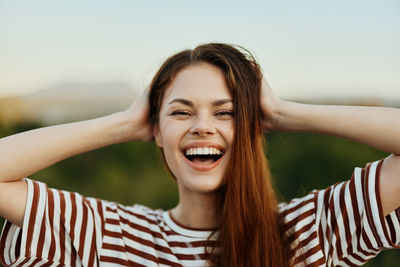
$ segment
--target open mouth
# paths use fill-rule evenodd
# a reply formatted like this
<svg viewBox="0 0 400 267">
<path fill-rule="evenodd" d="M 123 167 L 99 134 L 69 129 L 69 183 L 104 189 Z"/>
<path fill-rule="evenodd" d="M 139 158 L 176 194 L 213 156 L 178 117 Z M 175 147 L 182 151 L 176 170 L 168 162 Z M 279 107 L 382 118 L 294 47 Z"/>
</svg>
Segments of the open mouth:
<svg viewBox="0 0 400 267">
<path fill-rule="evenodd" d="M 189 160 L 193 162 L 202 163 L 212 163 L 218 160 L 222 157 L 222 154 L 217 154 L 213 155 L 211 154 L 207 154 L 205 155 L 185 155 L 185 157 Z"/>
<path fill-rule="evenodd" d="M 221 146 L 221 148 L 211 147 L 192 147 L 182 150 L 183 155 L 190 161 L 190 162 L 202 164 L 203 165 L 212 164 L 216 162 L 224 155 L 225 151 Z"/>
</svg>

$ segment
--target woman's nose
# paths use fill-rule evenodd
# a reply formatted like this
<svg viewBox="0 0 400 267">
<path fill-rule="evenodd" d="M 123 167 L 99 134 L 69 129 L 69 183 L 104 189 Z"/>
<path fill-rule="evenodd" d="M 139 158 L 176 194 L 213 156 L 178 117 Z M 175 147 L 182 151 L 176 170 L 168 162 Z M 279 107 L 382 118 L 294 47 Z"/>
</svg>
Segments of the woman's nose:
<svg viewBox="0 0 400 267">
<path fill-rule="evenodd" d="M 203 136 L 212 135 L 216 133 L 216 130 L 209 118 L 205 118 L 205 116 L 203 117 L 198 117 L 192 127 L 189 131 L 190 134 L 194 135 Z"/>
</svg>

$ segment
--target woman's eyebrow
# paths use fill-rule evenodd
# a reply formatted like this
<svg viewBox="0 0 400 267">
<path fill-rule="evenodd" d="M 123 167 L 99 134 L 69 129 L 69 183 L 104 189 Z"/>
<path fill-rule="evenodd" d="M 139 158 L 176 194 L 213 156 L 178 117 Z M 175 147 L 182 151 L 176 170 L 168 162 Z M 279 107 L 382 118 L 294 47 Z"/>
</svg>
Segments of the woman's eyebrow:
<svg viewBox="0 0 400 267">
<path fill-rule="evenodd" d="M 169 102 L 169 104 L 176 103 L 176 102 L 179 103 L 192 107 L 194 106 L 194 103 L 192 101 L 185 99 L 180 98 L 176 98 Z M 211 106 L 213 107 L 222 105 L 227 103 L 231 103 L 234 102 L 230 99 L 222 99 L 218 100 L 215 100 L 211 102 Z"/>
</svg>

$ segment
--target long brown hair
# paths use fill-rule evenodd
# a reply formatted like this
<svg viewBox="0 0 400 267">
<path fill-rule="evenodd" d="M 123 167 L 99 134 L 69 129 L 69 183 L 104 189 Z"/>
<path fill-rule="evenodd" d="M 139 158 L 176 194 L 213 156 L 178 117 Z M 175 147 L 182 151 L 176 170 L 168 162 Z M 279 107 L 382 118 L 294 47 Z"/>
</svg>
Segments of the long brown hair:
<svg viewBox="0 0 400 267">
<path fill-rule="evenodd" d="M 263 118 L 259 102 L 261 88 L 262 74 L 261 70 L 251 53 L 242 47 L 218 43 L 202 44 L 192 50 L 184 50 L 168 58 L 160 68 L 152 80 L 150 87 L 150 114 L 153 125 L 158 123 L 161 104 L 165 91 L 177 74 L 187 66 L 202 62 L 211 64 L 222 70 L 229 90 L 233 98 L 234 114 L 234 136 L 231 155 L 228 165 L 225 171 L 222 185 L 218 190 L 216 215 L 219 226 L 219 232 L 217 238 L 218 249 L 215 245 L 211 250 L 206 249 L 209 261 L 218 266 L 233 266 L 237 267 L 246 266 L 289 266 L 289 247 L 279 225 L 279 217 L 276 197 L 271 183 L 269 170 L 263 147 Z"/>
</svg>

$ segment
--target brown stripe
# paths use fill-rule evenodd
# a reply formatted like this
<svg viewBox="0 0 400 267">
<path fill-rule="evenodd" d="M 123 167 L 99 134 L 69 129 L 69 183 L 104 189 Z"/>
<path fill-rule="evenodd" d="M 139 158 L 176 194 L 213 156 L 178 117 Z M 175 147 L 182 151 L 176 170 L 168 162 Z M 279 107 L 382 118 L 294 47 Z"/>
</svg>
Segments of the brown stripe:
<svg viewBox="0 0 400 267">
<path fill-rule="evenodd" d="M 48 261 L 43 265 L 40 267 L 47 267 L 51 266 L 54 262 L 50 261 Z"/>
<path fill-rule="evenodd" d="M 182 267 L 182 265 L 178 263 L 168 261 L 168 260 L 161 258 L 160 257 L 159 261 L 161 264 L 177 267 Z"/>
<path fill-rule="evenodd" d="M 28 256 L 31 254 L 30 249 L 33 236 L 33 232 L 36 219 L 36 215 L 38 207 L 39 197 L 40 193 L 40 189 L 38 183 L 36 182 L 32 182 L 33 188 L 33 197 L 31 207 L 27 206 L 27 209 L 31 208 L 31 211 L 30 216 L 28 222 L 27 239 L 26 244 L 25 255 L 23 256 Z"/>
<path fill-rule="evenodd" d="M 340 246 L 340 250 L 343 254 L 342 250 L 342 246 L 341 242 L 342 238 L 344 240 L 346 245 L 347 245 L 347 253 L 352 254 L 352 250 L 348 250 L 353 247 L 352 246 L 351 239 L 352 241 L 352 236 L 350 230 L 350 225 L 349 216 L 346 205 L 345 198 L 345 191 L 346 189 L 349 185 L 349 181 L 347 181 L 343 183 L 339 193 L 339 201 L 340 213 L 342 216 L 343 223 L 342 227 L 344 227 L 344 236 L 339 235 L 339 239 L 336 240 L 337 245 Z M 344 255 L 339 253 L 338 257 L 341 261 L 342 260 Z M 334 216 L 338 217 L 338 214 Z M 340 227 L 339 224 L 338 227 Z"/>
<path fill-rule="evenodd" d="M 381 169 L 383 162 L 384 159 L 381 159 L 378 163 L 376 168 L 375 177 L 376 177 L 375 182 L 375 192 L 378 209 L 379 220 L 380 220 L 384 234 L 384 235 L 390 246 L 395 246 L 395 245 L 389 235 L 391 232 L 389 233 L 387 228 L 386 227 L 385 220 L 383 212 L 383 209 L 380 191 L 380 177 Z M 381 241 L 379 236 L 376 238 Z"/>
<path fill-rule="evenodd" d="M 32 263 L 31 261 L 30 266 L 33 266 L 43 260 L 42 259 L 40 256 L 41 255 L 36 255 L 40 258 L 36 258 Z M 33 258 L 29 258 L 29 260 L 31 259 Z"/>
<path fill-rule="evenodd" d="M 315 261 L 309 265 L 308 266 L 312 267 L 316 266 L 314 267 L 318 267 L 322 265 L 322 264 L 326 264 L 326 261 L 324 256 L 321 257 L 321 258 Z"/>
<path fill-rule="evenodd" d="M 75 240 L 75 228 L 77 213 L 76 201 L 75 194 L 73 193 L 68 193 L 70 194 L 71 206 L 71 210 L 70 229 L 70 237 L 72 242 L 76 241 Z M 76 266 L 76 251 L 74 246 L 72 246 L 71 249 L 71 262 L 72 266 Z"/>
<path fill-rule="evenodd" d="M 364 193 L 365 203 L 365 213 L 368 220 L 369 225 L 376 242 L 377 242 L 379 248 L 383 247 L 383 245 L 378 234 L 375 223 L 372 216 L 372 208 L 370 200 L 371 197 L 376 197 L 374 196 L 370 196 L 369 191 L 369 187 L 370 181 L 369 177 L 371 165 L 370 163 L 366 168 L 365 181 Z M 375 184 L 375 188 L 379 185 Z"/>
<path fill-rule="evenodd" d="M 325 228 L 326 226 L 325 234 L 325 238 L 328 242 L 329 246 L 331 245 L 331 241 L 332 231 L 331 227 L 328 221 L 329 207 L 330 200 L 332 192 L 333 186 L 332 186 L 325 190 L 323 200 L 323 207 L 325 215 L 326 223 Z M 328 257 L 328 255 L 326 255 L 324 256 Z M 325 254 L 325 250 L 324 249 L 324 254 Z M 323 232 L 323 229 L 322 230 Z M 329 251 L 328 252 L 329 254 Z"/>
<path fill-rule="evenodd" d="M 128 246 L 124 246 L 112 244 L 105 243 L 104 245 L 103 243 L 103 249 L 105 249 L 126 253 L 130 253 L 143 258 L 147 260 L 152 261 L 159 264 L 161 263 L 166 264 L 170 266 L 182 266 L 177 263 L 173 262 L 163 258 L 158 258 L 155 256 L 147 253 L 138 249 Z M 194 260 L 194 256 L 192 255 L 179 254 L 175 254 L 171 251 L 167 252 L 163 251 L 163 252 L 177 257 L 181 256 L 181 259 L 185 259 Z M 157 245 L 156 248 L 157 251 L 161 251 L 163 250 L 158 249 Z"/>
<path fill-rule="evenodd" d="M 181 235 L 171 230 L 166 230 L 165 228 L 160 225 L 158 225 L 156 221 L 151 220 L 147 219 L 143 219 L 147 217 L 142 216 L 144 215 L 136 214 L 133 213 L 129 215 L 131 215 L 139 219 L 142 219 L 155 226 L 159 228 L 163 233 L 164 234 L 169 236 L 174 235 Z M 117 219 L 106 218 L 106 223 L 114 225 L 119 225 L 120 221 Z M 110 212 L 113 212 L 116 216 L 120 217 L 119 212 L 111 209 L 112 208 L 107 207 L 106 210 Z M 152 232 L 155 233 L 157 232 Z"/>
<path fill-rule="evenodd" d="M 170 254 L 174 254 L 171 250 L 170 248 L 162 246 L 148 240 L 141 238 L 138 236 L 131 234 L 124 230 L 122 230 L 123 237 L 129 239 L 138 243 L 144 246 L 147 246 L 156 250 L 159 251 Z M 127 246 L 126 246 L 127 248 L 129 247 Z"/>
<path fill-rule="evenodd" d="M 201 241 L 183 242 L 172 241 L 168 242 L 168 243 L 170 247 L 179 247 L 188 248 L 187 243 L 190 243 L 191 247 L 195 248 L 200 247 L 210 246 L 214 246 L 216 245 L 216 241 L 209 241 L 203 240 L 205 241 Z"/>
<path fill-rule="evenodd" d="M 305 225 L 300 229 L 299 229 L 295 232 L 291 234 L 288 238 L 289 243 L 291 243 L 298 239 L 300 235 L 304 233 L 309 232 L 311 228 L 315 225 L 315 220 L 314 220 L 309 223 L 310 224 Z M 316 233 L 314 230 L 313 232 L 316 234 Z"/>
<path fill-rule="evenodd" d="M 84 256 L 85 242 L 86 235 L 88 224 L 87 222 L 88 218 L 88 208 L 86 204 L 82 200 L 82 203 L 77 203 L 78 206 L 79 204 L 82 208 L 82 222 L 80 228 L 80 233 L 79 246 L 78 253 L 81 259 L 83 260 Z"/>
<path fill-rule="evenodd" d="M 281 214 L 279 215 L 284 217 L 293 212 L 300 209 L 306 205 L 312 202 L 314 202 L 315 196 L 305 201 L 299 201 L 297 204 L 292 207 L 288 209 L 287 209 L 280 213 Z M 290 204 L 291 203 L 287 204 L 290 205 Z"/>
<path fill-rule="evenodd" d="M 307 246 L 309 242 L 318 237 L 316 232 L 313 232 L 309 237 L 301 241 L 297 242 L 297 244 L 295 248 L 290 249 L 289 254 L 290 252 L 290 257 L 292 258 L 298 253 L 302 254 L 305 250 L 306 249 L 308 249 Z M 294 244 L 294 241 L 289 242 L 293 244 Z M 319 243 L 318 246 L 320 245 Z"/>
<path fill-rule="evenodd" d="M 395 244 L 396 240 L 395 229 L 394 224 L 389 214 L 387 217 L 386 215 L 386 220 L 388 224 L 390 235 L 390 242 L 392 246 L 396 246 Z"/>
<path fill-rule="evenodd" d="M 93 208 L 91 205 L 90 201 L 86 199 L 84 199 L 84 203 L 86 203 L 87 204 L 89 208 L 88 212 L 92 215 L 93 221 L 93 228 L 91 240 L 91 244 L 90 248 L 89 257 L 88 266 L 94 266 L 95 259 L 96 255 L 96 231 L 98 231 L 98 230 L 96 226 L 96 217 L 94 213 Z"/>
<path fill-rule="evenodd" d="M 356 267 L 360 265 L 354 263 L 351 261 L 350 260 L 350 259 L 345 257 L 343 258 L 344 257 L 340 258 L 340 261 L 346 263 L 346 266 L 352 266 Z"/>
<path fill-rule="evenodd" d="M 102 201 L 101 201 L 97 199 L 96 201 L 97 203 L 97 207 L 98 213 L 100 217 L 101 221 L 101 235 L 103 235 L 105 226 L 105 222 L 103 212 L 103 208 Z"/>
<path fill-rule="evenodd" d="M 57 191 L 60 201 L 60 219 L 59 223 L 60 227 L 59 233 L 60 237 L 60 254 L 61 254 L 59 263 L 64 263 L 65 261 L 65 255 L 66 251 L 65 244 L 65 234 L 66 236 L 65 227 L 65 216 L 66 208 L 65 197 L 62 191 Z"/>
<path fill-rule="evenodd" d="M 306 219 L 309 217 L 314 215 L 315 218 L 315 209 L 313 208 L 309 210 L 306 210 L 308 211 L 302 213 L 297 217 L 292 220 L 293 221 L 288 222 L 283 226 L 283 230 L 286 231 L 290 229 L 296 225 L 298 225 L 301 221 Z"/>
<path fill-rule="evenodd" d="M 95 231 L 93 231 L 92 235 L 90 251 L 89 258 L 88 266 L 94 266 L 95 259 L 96 255 L 96 238 Z"/>
<path fill-rule="evenodd" d="M 108 256 L 104 256 L 103 254 L 100 258 L 100 262 L 104 262 L 115 263 L 113 264 L 118 263 L 119 265 L 128 266 L 141 266 L 146 267 L 146 266 L 135 263 L 135 265 L 130 265 L 130 263 L 129 261 L 114 257 Z"/>
<path fill-rule="evenodd" d="M 119 226 L 120 222 L 126 224 L 132 228 L 139 231 L 147 233 L 155 238 L 158 238 L 163 239 L 167 242 L 170 247 L 187 247 L 186 242 L 181 242 L 177 241 L 171 242 L 167 241 L 161 233 L 153 231 L 146 227 L 133 223 L 128 220 L 121 217 L 120 216 L 120 220 L 106 218 L 106 223 Z M 104 236 L 108 236 L 116 238 L 121 238 L 121 233 L 107 230 L 105 230 L 104 235 Z M 216 241 L 195 241 L 197 242 L 193 242 L 193 247 L 197 247 L 204 246 L 204 244 L 211 244 L 215 242 Z"/>
<path fill-rule="evenodd" d="M 36 255 L 38 257 L 43 257 L 42 254 L 44 245 L 45 233 L 46 231 L 45 226 L 46 220 L 44 217 L 41 222 L 41 227 L 39 237 L 38 244 L 36 252 L 35 256 Z"/>
<path fill-rule="evenodd" d="M 349 183 L 349 191 L 353 213 L 353 219 L 355 226 L 355 235 L 357 239 L 357 246 L 356 251 L 362 251 L 360 243 L 361 237 L 361 220 L 360 213 L 358 205 L 357 193 L 355 176 L 353 172 L 353 174 Z M 347 252 L 350 253 L 349 250 L 353 248 L 353 246 L 350 242 Z M 362 173 L 361 176 L 362 178 Z"/>
<path fill-rule="evenodd" d="M 369 250 L 374 250 L 374 249 L 365 230 L 365 225 L 362 229 L 360 236 L 361 237 L 362 237 L 366 245 Z M 366 181 L 365 176 L 366 178 L 366 169 L 362 169 L 361 172 L 361 185 L 362 193 L 364 201 L 365 202 L 366 194 L 365 196 Z M 367 256 L 369 256 L 376 255 L 374 254 L 363 249 L 362 249 L 360 245 L 360 251 Z M 360 244 L 360 237 L 358 240 Z M 366 204 L 364 203 L 364 208 Z M 364 212 L 367 214 L 367 211 Z"/>
<path fill-rule="evenodd" d="M 24 267 L 23 266 L 32 258 L 29 257 L 25 257 L 25 258 L 18 266 Z"/>
<path fill-rule="evenodd" d="M 330 225 L 331 227 L 332 234 L 336 237 L 336 241 L 335 244 L 332 244 L 329 251 L 329 254 L 332 258 L 335 250 L 337 251 L 337 256 L 342 255 L 342 251 L 341 246 L 338 246 L 338 241 L 340 240 L 338 224 L 337 223 L 335 211 L 335 192 L 337 189 L 337 185 L 336 183 L 332 191 L 332 197 L 329 203 L 329 211 L 331 215 Z M 331 243 L 333 239 L 333 236 L 330 240 Z"/>
<path fill-rule="evenodd" d="M 10 230 L 11 224 L 10 222 L 6 221 L 4 226 L 0 241 L 0 252 L 4 252 L 2 253 L 0 253 L 0 260 L 3 265 L 6 265 L 5 256 L 4 258 L 5 248 L 6 240 Z M 21 235 L 21 232 L 18 234 Z M 10 258 L 10 254 L 8 257 Z"/>
<path fill-rule="evenodd" d="M 127 246 L 125 246 L 126 251 L 139 257 L 141 257 L 147 260 L 154 262 L 158 264 L 159 262 L 157 257 L 153 255 L 137 249 Z"/>
<path fill-rule="evenodd" d="M 303 263 L 306 259 L 312 255 L 316 254 L 319 250 L 319 246 L 315 246 L 315 247 L 309 249 L 304 253 L 295 258 L 294 263 L 294 264 Z M 307 266 L 309 266 L 308 264 Z"/>
<path fill-rule="evenodd" d="M 48 202 L 47 200 L 48 212 L 48 218 L 50 225 L 50 229 L 46 229 L 51 232 L 51 239 L 49 253 L 48 259 L 52 262 L 54 259 L 54 257 L 56 249 L 55 241 L 56 239 L 54 231 L 53 232 L 54 226 L 54 221 L 53 223 L 54 217 L 54 198 L 53 193 L 51 189 L 47 189 L 47 194 Z"/>
<path fill-rule="evenodd" d="M 139 225 L 121 217 L 120 220 L 112 219 L 108 218 L 106 219 L 106 223 L 119 226 L 121 221 L 122 222 L 123 222 L 131 227 L 135 229 L 152 235 L 155 237 L 163 238 L 160 232 L 155 232 L 146 227 Z"/>
<path fill-rule="evenodd" d="M 117 204 L 117 208 L 122 211 L 137 218 L 144 220 L 151 224 L 158 225 L 157 221 L 155 220 L 153 220 L 143 215 L 132 211 L 119 204 Z M 109 208 L 108 206 L 107 208 Z"/>
<path fill-rule="evenodd" d="M 20 255 L 21 246 L 22 238 L 22 231 L 23 230 L 19 231 L 16 243 L 15 251 L 15 255 L 17 259 Z"/>
<path fill-rule="evenodd" d="M 110 230 L 105 229 L 104 236 L 108 236 L 109 237 L 122 239 L 123 238 L 122 233 L 118 232 L 108 231 Z"/>
</svg>

